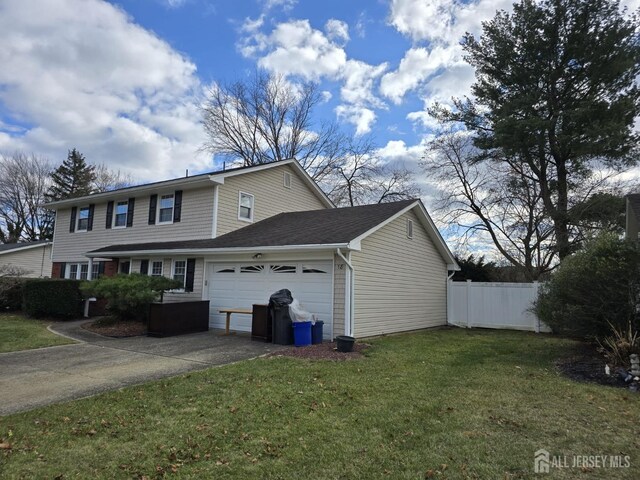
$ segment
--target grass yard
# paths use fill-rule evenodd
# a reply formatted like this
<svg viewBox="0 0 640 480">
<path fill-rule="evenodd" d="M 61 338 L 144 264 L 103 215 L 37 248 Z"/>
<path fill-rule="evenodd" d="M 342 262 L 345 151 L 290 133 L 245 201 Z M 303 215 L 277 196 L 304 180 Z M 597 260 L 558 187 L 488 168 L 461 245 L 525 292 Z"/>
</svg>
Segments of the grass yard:
<svg viewBox="0 0 640 480">
<path fill-rule="evenodd" d="M 384 479 L 465 478 L 484 479 L 545 478 L 640 478 L 640 396 L 621 389 L 577 383 L 557 375 L 553 360 L 569 353 L 574 344 L 567 340 L 519 332 L 466 330 L 439 330 L 377 339 L 365 358 L 346 362 L 314 361 L 285 358 L 263 358 L 116 391 L 87 399 L 0 418 L 0 478 L 151 478 Z M 555 455 L 630 455 L 631 467 L 616 469 L 554 469 L 549 476 L 533 474 L 534 452 L 543 447 Z"/>
<path fill-rule="evenodd" d="M 52 322 L 26 318 L 18 314 L 0 314 L 0 353 L 24 350 L 73 343 L 75 343 L 71 340 L 54 334 L 47 330 L 47 326 Z"/>
</svg>

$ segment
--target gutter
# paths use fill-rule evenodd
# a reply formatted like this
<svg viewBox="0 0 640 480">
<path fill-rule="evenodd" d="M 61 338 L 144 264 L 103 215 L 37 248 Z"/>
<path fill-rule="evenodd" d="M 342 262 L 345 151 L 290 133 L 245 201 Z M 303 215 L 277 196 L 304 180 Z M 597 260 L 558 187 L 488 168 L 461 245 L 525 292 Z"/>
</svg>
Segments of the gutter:
<svg viewBox="0 0 640 480">
<path fill-rule="evenodd" d="M 354 281 L 355 275 L 354 268 L 349 259 L 345 257 L 339 248 L 337 248 L 336 253 L 346 264 L 348 268 L 345 278 L 345 321 L 344 334 L 348 336 L 353 336 L 354 328 Z M 352 255 L 348 252 L 349 257 Z"/>
</svg>

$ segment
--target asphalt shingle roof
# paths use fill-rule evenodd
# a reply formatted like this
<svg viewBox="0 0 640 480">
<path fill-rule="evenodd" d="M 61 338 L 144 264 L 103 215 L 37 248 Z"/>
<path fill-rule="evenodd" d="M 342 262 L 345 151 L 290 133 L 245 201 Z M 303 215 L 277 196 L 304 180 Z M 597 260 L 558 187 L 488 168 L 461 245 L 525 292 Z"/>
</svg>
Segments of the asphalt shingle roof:
<svg viewBox="0 0 640 480">
<path fill-rule="evenodd" d="M 207 239 L 133 244 L 113 245 L 95 250 L 90 253 L 137 251 L 230 248 L 333 244 L 342 244 L 347 243 L 376 226 L 415 202 L 415 200 L 405 200 L 396 202 L 343 208 L 282 213 L 213 239 Z"/>
<path fill-rule="evenodd" d="M 13 250 L 17 250 L 41 244 L 45 244 L 49 242 L 46 240 L 40 240 L 42 241 L 28 242 L 16 243 L 4 244 L 0 244 L 0 252 L 5 252 Z"/>
</svg>

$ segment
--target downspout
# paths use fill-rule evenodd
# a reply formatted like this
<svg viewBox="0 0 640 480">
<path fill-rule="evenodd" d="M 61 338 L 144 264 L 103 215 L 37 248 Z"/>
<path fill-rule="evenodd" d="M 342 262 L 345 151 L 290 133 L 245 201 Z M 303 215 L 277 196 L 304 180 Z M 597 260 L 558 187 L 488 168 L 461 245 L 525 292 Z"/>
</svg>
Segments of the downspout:
<svg viewBox="0 0 640 480">
<path fill-rule="evenodd" d="M 345 280 L 345 330 L 344 334 L 348 336 L 353 336 L 354 326 L 354 280 L 355 274 L 353 266 L 348 258 L 344 256 L 339 247 L 335 253 L 345 262 L 348 267 Z M 350 252 L 348 252 L 349 258 L 350 256 Z"/>
</svg>

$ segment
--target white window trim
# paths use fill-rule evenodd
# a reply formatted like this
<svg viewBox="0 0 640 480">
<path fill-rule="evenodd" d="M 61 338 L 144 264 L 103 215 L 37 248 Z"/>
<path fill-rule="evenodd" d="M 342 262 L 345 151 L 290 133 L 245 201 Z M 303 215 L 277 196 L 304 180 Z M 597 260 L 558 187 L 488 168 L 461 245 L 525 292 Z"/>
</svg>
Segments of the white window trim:
<svg viewBox="0 0 640 480">
<path fill-rule="evenodd" d="M 291 189 L 292 187 L 292 174 L 289 172 L 284 172 L 283 175 L 283 186 L 288 189 Z M 287 181 L 288 178 L 288 183 Z"/>
<path fill-rule="evenodd" d="M 148 276 L 163 276 L 164 274 L 164 260 L 162 259 L 159 260 L 149 259 L 148 272 Z M 160 275 L 153 275 L 153 264 L 156 263 L 160 263 L 161 267 L 160 271 Z"/>
<path fill-rule="evenodd" d="M 254 195 L 246 192 L 239 191 L 238 198 L 238 220 L 250 223 L 253 223 L 254 219 L 255 199 Z M 241 216 L 241 200 L 243 195 L 251 197 L 251 201 L 250 218 L 248 219 Z"/>
<path fill-rule="evenodd" d="M 78 208 L 75 228 L 75 232 L 88 232 L 88 223 L 89 217 L 90 207 L 88 204 L 87 206 L 79 207 Z M 79 224 L 80 226 L 80 213 L 83 209 L 87 209 L 88 213 L 87 220 L 87 228 L 83 229 L 80 229 Z"/>
<path fill-rule="evenodd" d="M 164 225 L 173 224 L 174 215 L 175 209 L 175 192 L 166 192 L 158 194 L 157 206 L 156 211 L 156 225 Z M 171 211 L 171 219 L 167 221 L 160 221 L 161 204 L 163 196 L 168 196 L 171 195 L 173 201 Z"/>
<path fill-rule="evenodd" d="M 172 260 L 171 277 L 169 277 L 173 280 L 174 279 L 176 263 L 179 262 L 184 262 L 184 277 L 183 286 L 180 288 L 170 290 L 170 292 L 176 292 L 181 293 L 185 292 L 187 275 L 187 259 L 185 258 L 177 258 Z"/>
<path fill-rule="evenodd" d="M 115 229 L 123 229 L 127 227 L 129 204 L 129 203 L 128 199 L 126 199 L 122 200 L 114 201 L 114 206 L 112 222 L 112 228 Z M 125 220 L 124 225 L 120 226 L 116 226 L 116 222 L 117 212 L 118 203 L 123 203 L 121 202 L 126 202 L 127 210 L 125 213 Z"/>
<path fill-rule="evenodd" d="M 407 219 L 406 228 L 406 235 L 408 239 L 413 239 L 413 228 L 414 224 L 413 220 L 409 219 Z"/>
</svg>

